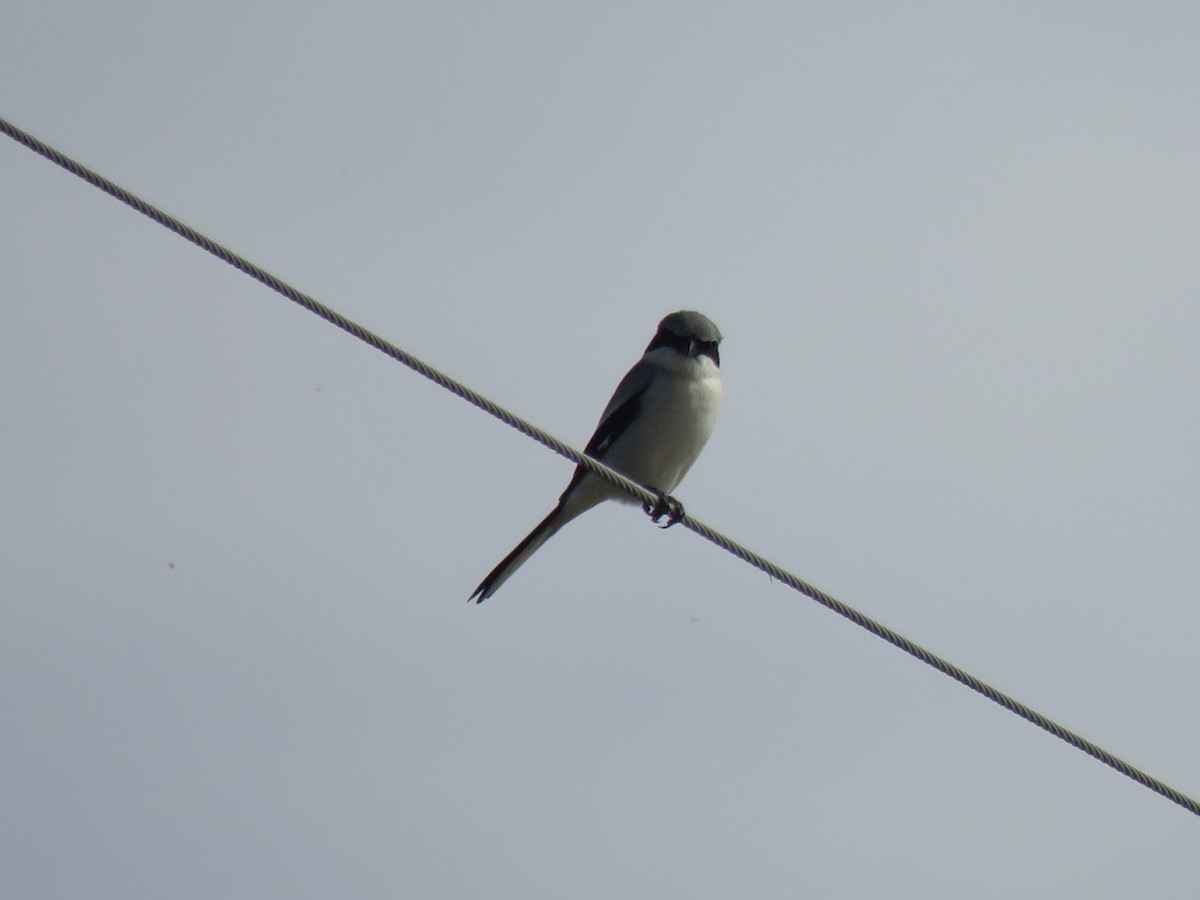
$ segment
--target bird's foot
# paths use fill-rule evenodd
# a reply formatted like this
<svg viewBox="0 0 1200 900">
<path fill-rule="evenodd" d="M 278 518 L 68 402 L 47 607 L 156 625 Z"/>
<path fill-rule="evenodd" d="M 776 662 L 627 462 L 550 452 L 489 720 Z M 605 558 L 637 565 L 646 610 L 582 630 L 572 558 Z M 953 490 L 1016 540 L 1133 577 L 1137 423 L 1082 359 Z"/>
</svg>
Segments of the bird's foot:
<svg viewBox="0 0 1200 900">
<path fill-rule="evenodd" d="M 661 492 L 657 492 L 657 501 L 653 504 L 645 504 L 643 509 L 655 524 L 659 524 L 664 515 L 667 519 L 666 523 L 658 526 L 665 529 L 673 526 L 682 520 L 685 514 L 682 504 L 674 498 Z"/>
</svg>

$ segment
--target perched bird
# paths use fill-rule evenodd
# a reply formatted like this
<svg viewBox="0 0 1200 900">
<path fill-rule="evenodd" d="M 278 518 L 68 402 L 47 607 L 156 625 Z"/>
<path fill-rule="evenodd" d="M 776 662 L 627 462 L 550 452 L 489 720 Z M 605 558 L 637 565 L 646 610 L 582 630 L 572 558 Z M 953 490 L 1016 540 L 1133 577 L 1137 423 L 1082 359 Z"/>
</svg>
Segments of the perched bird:
<svg viewBox="0 0 1200 900">
<path fill-rule="evenodd" d="M 718 345 L 723 337 L 714 323 L 697 311 L 678 311 L 664 317 L 643 355 L 619 384 L 584 452 L 607 465 L 660 496 L 657 505 L 645 507 L 656 523 L 666 514 L 669 526 L 683 517 L 683 510 L 670 495 L 696 460 L 714 428 L 721 392 Z M 637 499 L 579 465 L 554 509 L 486 576 L 469 599 L 481 602 L 491 596 L 536 551 L 565 524 L 606 499 L 635 504 Z"/>
</svg>

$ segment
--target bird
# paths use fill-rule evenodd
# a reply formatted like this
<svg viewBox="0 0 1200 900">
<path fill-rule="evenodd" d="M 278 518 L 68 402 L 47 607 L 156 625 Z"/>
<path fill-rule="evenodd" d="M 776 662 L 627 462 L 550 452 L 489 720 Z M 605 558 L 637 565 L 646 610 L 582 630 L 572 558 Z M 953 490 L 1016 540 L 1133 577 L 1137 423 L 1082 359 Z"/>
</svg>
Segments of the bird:
<svg viewBox="0 0 1200 900">
<path fill-rule="evenodd" d="M 655 523 L 667 515 L 666 528 L 684 518 L 683 508 L 671 495 L 693 464 L 713 432 L 722 393 L 719 350 L 722 334 L 711 320 L 697 311 L 681 310 L 664 316 L 641 358 L 622 379 L 601 416 L 584 452 L 655 493 L 659 502 L 643 506 Z M 579 464 L 554 508 L 482 581 L 468 599 L 480 603 L 489 598 L 553 535 L 571 520 L 607 499 L 633 504 L 639 502 L 629 494 Z"/>
</svg>

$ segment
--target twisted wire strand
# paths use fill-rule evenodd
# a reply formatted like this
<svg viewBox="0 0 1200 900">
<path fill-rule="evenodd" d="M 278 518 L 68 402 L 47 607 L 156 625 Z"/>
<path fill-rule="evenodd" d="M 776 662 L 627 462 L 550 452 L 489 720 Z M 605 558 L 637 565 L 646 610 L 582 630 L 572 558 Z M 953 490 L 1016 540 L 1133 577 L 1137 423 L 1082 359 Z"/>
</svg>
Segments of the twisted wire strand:
<svg viewBox="0 0 1200 900">
<path fill-rule="evenodd" d="M 688 516 L 681 522 L 692 531 L 747 563 L 790 587 L 903 651 L 1120 773 L 1177 804 L 1195 815 L 1200 815 L 1200 803 L 1069 729 L 913 641 L 811 585 L 756 553 L 740 545 L 702 522 Z"/>
<path fill-rule="evenodd" d="M 130 192 L 0 117 L 0 130 L 9 137 L 294 302 L 562 456 L 587 469 L 649 505 L 658 501 L 657 495 L 574 448 L 371 331 L 344 316 Z M 974 691 L 1184 809 L 1200 817 L 1200 803 L 925 648 L 808 583 L 688 514 L 679 522 L 694 533 Z"/>
<path fill-rule="evenodd" d="M 644 504 L 657 501 L 656 495 L 617 472 L 599 463 L 540 428 L 519 417 L 462 383 L 427 364 L 422 360 L 287 283 L 281 279 L 144 200 L 0 117 L 0 131 L 37 153 L 297 304 L 369 345 L 576 464 L 582 464 L 609 482 L 641 499 Z"/>
</svg>

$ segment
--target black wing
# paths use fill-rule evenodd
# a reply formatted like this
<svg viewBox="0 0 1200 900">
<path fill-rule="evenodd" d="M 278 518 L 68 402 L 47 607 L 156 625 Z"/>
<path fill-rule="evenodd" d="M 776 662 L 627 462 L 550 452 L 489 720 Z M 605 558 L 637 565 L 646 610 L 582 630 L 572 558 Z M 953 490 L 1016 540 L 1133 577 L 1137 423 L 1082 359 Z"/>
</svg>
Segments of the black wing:
<svg viewBox="0 0 1200 900">
<path fill-rule="evenodd" d="M 652 372 L 647 368 L 639 364 L 629 371 L 618 386 L 608 404 L 594 433 L 585 448 L 585 454 L 603 462 L 605 455 L 612 445 L 637 417 L 641 411 L 643 398 L 650 385 Z M 587 472 L 579 465 L 559 501 L 564 502 Z"/>
</svg>

